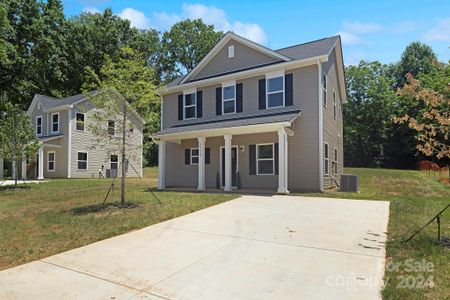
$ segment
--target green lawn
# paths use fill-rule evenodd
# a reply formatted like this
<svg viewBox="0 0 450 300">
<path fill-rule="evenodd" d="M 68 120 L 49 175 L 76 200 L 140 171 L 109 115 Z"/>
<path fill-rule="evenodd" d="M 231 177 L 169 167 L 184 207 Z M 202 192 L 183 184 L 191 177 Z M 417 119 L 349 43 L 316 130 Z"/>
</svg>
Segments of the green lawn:
<svg viewBox="0 0 450 300">
<path fill-rule="evenodd" d="M 86 179 L 71 179 L 51 180 L 47 183 L 29 185 L 32 189 L 26 190 L 21 188 L 16 190 L 4 189 L 0 191 L 0 270 L 45 257 L 97 241 L 179 216 L 235 198 L 237 195 L 229 195 L 173 192 L 154 192 L 161 201 L 161 206 L 148 190 L 156 185 L 156 168 L 146 169 L 146 175 L 144 179 L 127 179 L 128 193 L 128 199 L 139 206 L 135 208 L 121 209 L 111 206 L 98 211 L 96 205 L 101 204 L 110 184 L 110 180 Z M 110 198 L 109 203 L 119 200 L 119 189 L 114 191 L 114 200 Z"/>
<path fill-rule="evenodd" d="M 449 299 L 450 291 L 450 248 L 437 243 L 437 227 L 436 222 L 429 225 L 426 229 L 407 244 L 402 244 L 401 241 L 425 224 L 450 202 L 450 186 L 438 182 L 433 175 L 429 175 L 425 172 L 400 170 L 346 168 L 345 173 L 359 175 L 360 193 L 346 193 L 334 191 L 325 192 L 326 197 L 357 199 L 384 200 L 390 201 L 390 214 L 388 232 L 387 254 L 388 266 L 385 279 L 388 283 L 383 291 L 383 299 Z M 429 262 L 433 264 L 434 268 L 432 272 L 407 272 L 405 264 L 413 261 L 407 259 L 412 259 L 416 262 Z M 441 230 L 448 239 L 450 226 L 450 208 L 444 214 L 441 221 Z M 427 287 L 429 282 L 434 282 L 434 287 L 417 288 L 421 282 Z M 393 267 L 398 263 L 403 263 L 397 270 Z M 312 196 L 324 196 L 324 194 L 306 194 Z M 415 286 L 416 288 L 408 288 L 408 286 Z"/>
</svg>

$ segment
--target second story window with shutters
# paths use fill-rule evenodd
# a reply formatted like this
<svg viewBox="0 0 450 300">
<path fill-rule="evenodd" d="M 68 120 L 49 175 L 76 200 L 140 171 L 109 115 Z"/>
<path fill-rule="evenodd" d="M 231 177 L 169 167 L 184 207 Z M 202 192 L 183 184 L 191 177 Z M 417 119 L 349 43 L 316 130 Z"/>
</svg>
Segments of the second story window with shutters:
<svg viewBox="0 0 450 300">
<path fill-rule="evenodd" d="M 196 118 L 197 103 L 196 98 L 196 93 L 191 93 L 189 94 L 185 94 L 184 97 L 184 119 L 192 119 Z"/>
<path fill-rule="evenodd" d="M 276 76 L 278 77 L 267 78 L 267 95 L 266 100 L 267 102 L 266 107 L 269 108 L 281 107 L 284 106 L 284 76 Z"/>
<path fill-rule="evenodd" d="M 223 114 L 232 114 L 236 113 L 236 100 L 235 85 L 231 85 L 229 86 L 224 86 L 223 89 L 223 99 L 222 103 L 223 107 Z"/>
</svg>

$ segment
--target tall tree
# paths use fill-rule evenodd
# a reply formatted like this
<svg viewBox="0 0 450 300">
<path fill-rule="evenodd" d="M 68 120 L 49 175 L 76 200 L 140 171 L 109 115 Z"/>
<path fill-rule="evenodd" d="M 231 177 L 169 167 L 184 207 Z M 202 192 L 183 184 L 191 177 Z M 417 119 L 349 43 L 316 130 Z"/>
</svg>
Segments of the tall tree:
<svg viewBox="0 0 450 300">
<path fill-rule="evenodd" d="M 214 30 L 214 26 L 204 24 L 201 19 L 192 20 L 188 19 L 174 24 L 169 31 L 165 32 L 162 37 L 160 53 L 157 59 L 158 71 L 159 76 L 164 82 L 168 82 L 191 71 L 216 44 L 223 37 L 223 32 Z"/>
</svg>

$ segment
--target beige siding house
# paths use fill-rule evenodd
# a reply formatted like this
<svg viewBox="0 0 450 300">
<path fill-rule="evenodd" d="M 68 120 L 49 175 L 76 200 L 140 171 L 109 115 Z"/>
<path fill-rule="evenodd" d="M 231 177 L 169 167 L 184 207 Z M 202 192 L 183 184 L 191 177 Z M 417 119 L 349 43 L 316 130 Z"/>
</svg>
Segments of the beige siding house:
<svg viewBox="0 0 450 300">
<path fill-rule="evenodd" d="M 115 120 L 110 120 L 108 124 L 104 124 L 105 128 L 114 129 L 118 134 L 111 132 L 111 136 L 99 142 L 99 137 L 93 134 L 89 128 L 93 121 L 90 117 L 97 108 L 89 99 L 89 95 L 81 94 L 62 99 L 58 99 L 36 94 L 28 110 L 31 121 L 41 145 L 37 156 L 22 163 L 21 174 L 22 178 L 34 178 L 38 179 L 49 178 L 93 178 L 115 176 L 120 173 L 120 166 L 121 158 L 120 153 L 116 153 L 108 144 L 112 138 L 121 138 Z M 129 118 L 130 126 L 127 143 L 131 145 L 127 160 L 127 176 L 134 177 L 141 177 L 143 173 L 142 162 L 143 120 L 134 112 Z M 99 93 L 102 91 L 95 91 L 91 93 Z"/>
<path fill-rule="evenodd" d="M 162 101 L 161 130 L 155 136 L 159 141 L 159 189 L 178 187 L 205 190 L 209 188 L 221 188 L 228 192 L 234 189 L 264 189 L 284 193 L 292 191 L 320 191 L 336 185 L 343 171 L 342 103 L 346 103 L 344 72 L 340 37 L 336 36 L 277 50 L 272 50 L 232 33 L 227 33 L 203 60 L 188 74 L 175 80 L 167 85 Z"/>
</svg>

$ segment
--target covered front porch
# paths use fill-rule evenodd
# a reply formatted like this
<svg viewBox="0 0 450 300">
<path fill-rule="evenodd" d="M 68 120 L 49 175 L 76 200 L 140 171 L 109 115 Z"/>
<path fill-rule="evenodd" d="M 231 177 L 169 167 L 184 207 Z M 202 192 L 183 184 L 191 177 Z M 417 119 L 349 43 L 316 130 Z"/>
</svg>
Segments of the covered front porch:
<svg viewBox="0 0 450 300">
<path fill-rule="evenodd" d="M 222 191 L 231 192 L 239 190 L 243 192 L 247 191 L 284 194 L 289 193 L 288 182 L 288 138 L 294 134 L 290 128 L 298 113 L 294 115 L 287 115 L 284 120 L 268 123 L 245 125 L 238 127 L 218 128 L 191 130 L 184 130 L 180 132 L 166 133 L 162 132 L 156 136 L 159 140 L 159 154 L 158 189 L 183 190 L 192 190 L 214 192 Z"/>
</svg>

